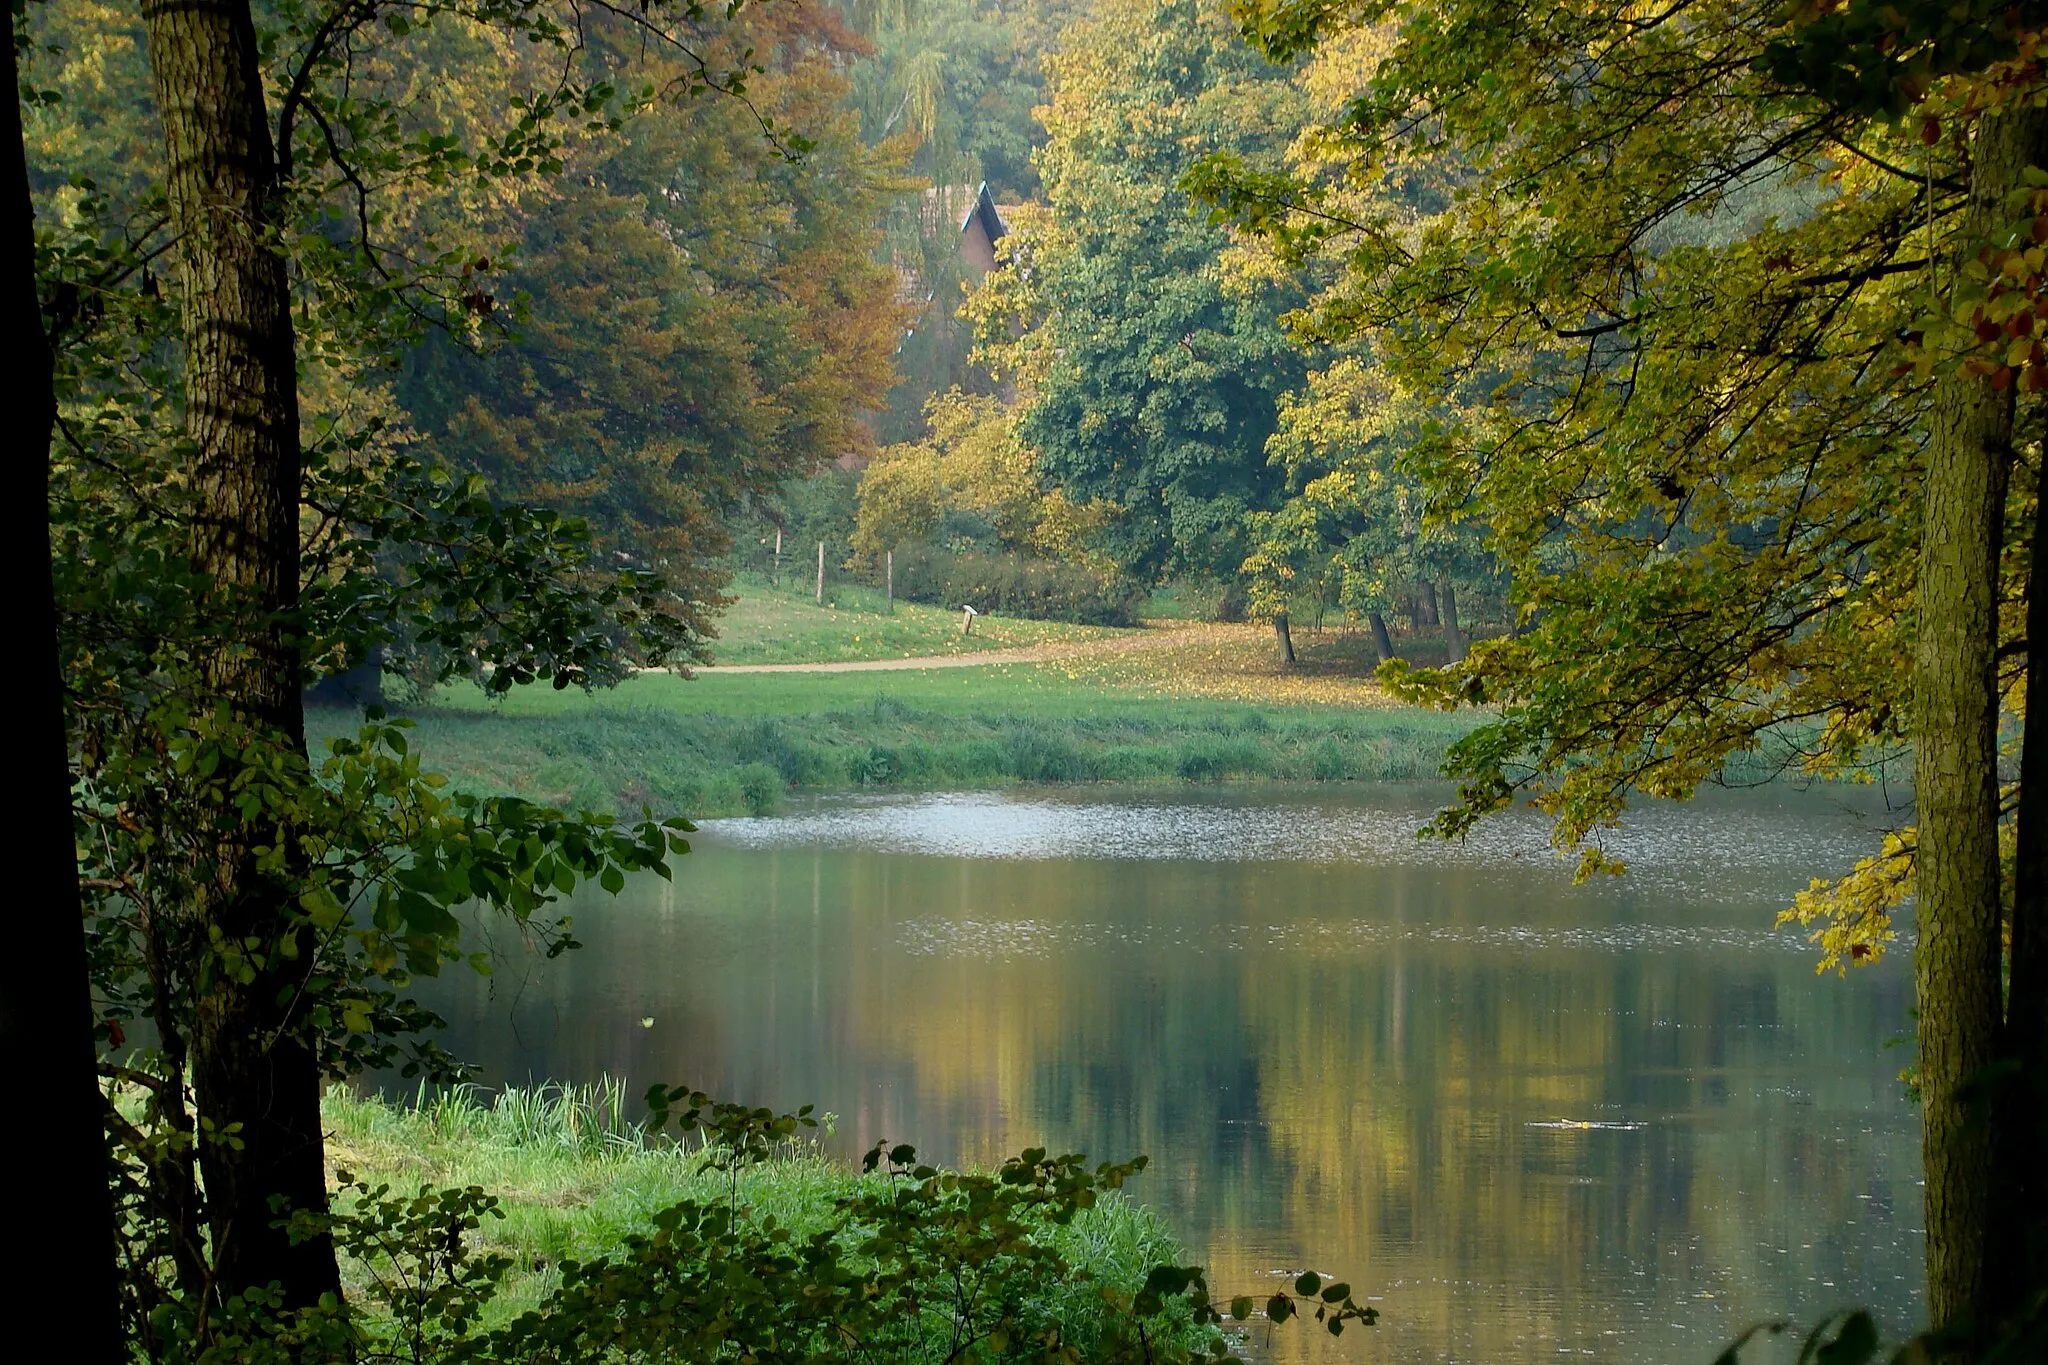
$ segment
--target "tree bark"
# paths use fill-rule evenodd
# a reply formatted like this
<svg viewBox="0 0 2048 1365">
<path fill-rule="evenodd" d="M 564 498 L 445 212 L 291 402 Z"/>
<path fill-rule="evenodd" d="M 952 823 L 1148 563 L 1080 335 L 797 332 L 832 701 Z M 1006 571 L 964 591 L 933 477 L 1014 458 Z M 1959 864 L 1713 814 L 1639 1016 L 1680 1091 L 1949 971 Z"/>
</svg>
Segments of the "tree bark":
<svg viewBox="0 0 2048 1365">
<path fill-rule="evenodd" d="M 225 642 L 204 664 L 207 690 L 284 752 L 304 753 L 301 665 L 289 623 L 298 595 L 299 416 L 287 270 L 278 239 L 281 190 L 259 73 L 256 36 L 247 0 L 147 0 L 142 12 L 166 149 L 166 190 L 179 253 L 189 470 L 197 505 L 191 552 L 195 568 L 212 580 L 212 617 Z M 279 1223 L 280 1211 L 325 1209 L 319 1067 L 309 1027 L 289 1005 L 312 952 L 295 923 L 289 889 L 260 872 L 253 850 L 280 832 L 245 827 L 225 836 L 207 853 L 211 893 L 199 910 L 228 942 L 261 944 L 253 980 L 241 981 L 215 963 L 202 969 L 189 1042 L 197 1109 L 218 1130 L 238 1124 L 239 1146 L 209 1141 L 201 1152 L 218 1290 L 224 1298 L 251 1286 L 279 1282 L 289 1306 L 307 1305 L 340 1287 L 333 1252 L 325 1238 L 293 1243 Z"/>
<path fill-rule="evenodd" d="M 5 1270 L 10 1293 L 19 1305 L 64 1306 L 66 1351 L 93 1365 L 115 1365 L 126 1358 L 119 1309 L 116 1234 L 83 919 L 76 868 L 69 761 L 47 511 L 50 446 L 56 411 L 52 361 L 37 290 L 31 201 L 19 101 L 13 8 L 5 7 L 0 47 L 6 82 L 0 145 L 6 202 L 0 254 L 5 333 L 12 336 L 18 387 L 14 455 L 5 462 L 7 501 L 18 510 L 17 533 L 6 538 L 20 660 L 17 733 L 25 794 L 17 816 L 16 856 L 23 862 L 23 912 L 12 917 L 10 948 L 0 956 L 0 1047 L 25 1094 L 38 1097 L 33 1121 L 23 1114 L 3 1126 L 6 1169 L 32 1177 L 47 1206 L 61 1213 L 38 1221 L 33 1236 L 15 1236 Z"/>
<path fill-rule="evenodd" d="M 1436 592 L 1446 652 L 1447 663 L 1457 663 L 1466 656 L 1468 640 L 1460 625 L 1454 586 L 1446 577 L 1437 587 Z"/>
<path fill-rule="evenodd" d="M 1997 752 L 1998 575 L 2005 491 L 2012 455 L 2013 392 L 1958 371 L 1937 385 L 1924 489 L 1924 519 L 1917 598 L 1914 716 L 1919 839 L 1916 874 L 1919 944 L 1916 954 L 1930 1319 L 1936 1330 L 1979 1331 L 1988 1321 L 1988 1251 L 1991 1225 L 1999 1214 L 1994 1135 L 1986 1090 L 1999 1051 L 2002 1015 Z M 2008 217 L 2003 201 L 2029 164 L 2047 160 L 2048 116 L 2039 110 L 2004 106 L 1985 114 L 1975 136 L 1970 201 L 1958 232 L 1958 261 L 1973 257 Z"/>
<path fill-rule="evenodd" d="M 2041 1157 L 2048 1149 L 2048 500 L 2038 489 L 2027 589 L 2028 668 L 2025 699 L 2027 720 L 2020 761 L 2020 798 L 2016 819 L 2016 860 L 2003 1057 L 2011 1070 L 1998 1095 L 1998 1187 L 2003 1215 L 1994 1227 L 1991 1247 L 1993 1314 L 2004 1318 L 2022 1309 L 2030 1293 L 2048 1286 L 2048 1174 Z"/>
<path fill-rule="evenodd" d="M 1389 662 L 1396 657 L 1385 620 L 1381 613 L 1373 612 L 1368 615 L 1372 639 L 1378 662 L 1382 664 Z"/>
<path fill-rule="evenodd" d="M 1273 616 L 1272 623 L 1278 649 L 1282 662 L 1289 665 L 1295 664 L 1297 659 L 1291 636 L 1291 627 L 1288 613 L 1282 612 Z"/>
</svg>

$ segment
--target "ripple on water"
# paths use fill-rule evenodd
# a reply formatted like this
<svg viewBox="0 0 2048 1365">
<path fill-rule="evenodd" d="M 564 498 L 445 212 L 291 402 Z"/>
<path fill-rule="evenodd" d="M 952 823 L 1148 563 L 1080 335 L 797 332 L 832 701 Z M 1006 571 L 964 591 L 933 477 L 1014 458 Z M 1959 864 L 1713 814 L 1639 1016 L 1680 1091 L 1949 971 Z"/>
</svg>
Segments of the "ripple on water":
<svg viewBox="0 0 2048 1365">
<path fill-rule="evenodd" d="M 976 859 L 1094 859 L 1338 863 L 1390 867 L 1458 867 L 1510 877 L 1569 876 L 1571 864 L 1549 845 L 1549 824 L 1535 812 L 1518 810 L 1490 818 L 1457 842 L 1415 837 L 1432 807 L 1411 791 L 1405 800 L 1378 802 L 1284 799 L 1262 794 L 1235 800 L 1098 800 L 977 793 L 837 801 L 783 816 L 705 821 L 704 830 L 720 842 L 751 848 L 828 847 Z M 1791 820 L 1772 805 L 1702 803 L 1645 806 L 1599 840 L 1604 851 L 1627 862 L 1634 884 L 1710 900 L 1750 898 L 1749 890 L 1729 887 L 1725 874 L 1790 867 L 1810 876 L 1845 870 L 1874 847 L 1874 821 L 1842 809 L 1837 818 Z"/>
<path fill-rule="evenodd" d="M 898 925 L 898 944 L 911 956 L 987 959 L 1049 958 L 1063 954 L 1125 947 L 1148 952 L 1183 950 L 1238 952 L 1260 948 L 1328 954 L 1398 943 L 1455 946 L 1513 953 L 1571 950 L 1619 953 L 1759 952 L 1813 954 L 1803 932 L 1707 924 L 1629 923 L 1565 926 L 1460 924 L 1456 925 L 1339 921 L 1270 925 L 1189 926 L 1172 923 L 1123 924 L 1022 919 L 989 920 L 924 917 Z M 1899 949 L 1910 948 L 1911 934 L 1901 933 Z"/>
</svg>

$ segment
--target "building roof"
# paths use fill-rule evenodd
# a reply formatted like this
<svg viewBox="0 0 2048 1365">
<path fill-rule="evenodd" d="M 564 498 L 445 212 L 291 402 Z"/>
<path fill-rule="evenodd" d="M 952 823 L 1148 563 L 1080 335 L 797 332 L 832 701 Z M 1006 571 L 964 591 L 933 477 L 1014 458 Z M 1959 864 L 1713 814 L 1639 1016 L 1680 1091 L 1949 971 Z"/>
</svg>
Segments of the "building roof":
<svg viewBox="0 0 2048 1365">
<path fill-rule="evenodd" d="M 983 231 L 991 245 L 1006 235 L 1008 230 L 997 209 L 987 182 L 983 180 L 980 185 L 974 201 L 962 221 L 960 229 L 963 234 L 979 219 Z"/>
</svg>

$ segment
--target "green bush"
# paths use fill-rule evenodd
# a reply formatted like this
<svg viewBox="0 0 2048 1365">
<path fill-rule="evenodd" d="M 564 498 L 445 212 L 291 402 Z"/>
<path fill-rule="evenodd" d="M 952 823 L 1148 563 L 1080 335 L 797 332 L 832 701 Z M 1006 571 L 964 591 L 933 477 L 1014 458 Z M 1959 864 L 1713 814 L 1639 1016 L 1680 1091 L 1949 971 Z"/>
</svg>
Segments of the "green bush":
<svg viewBox="0 0 2048 1365">
<path fill-rule="evenodd" d="M 897 595 L 907 600 L 954 608 L 971 604 L 980 612 L 1106 626 L 1136 625 L 1141 598 L 1127 582 L 1108 582 L 1079 566 L 1007 552 L 955 552 L 915 543 L 895 551 L 895 578 Z"/>
</svg>

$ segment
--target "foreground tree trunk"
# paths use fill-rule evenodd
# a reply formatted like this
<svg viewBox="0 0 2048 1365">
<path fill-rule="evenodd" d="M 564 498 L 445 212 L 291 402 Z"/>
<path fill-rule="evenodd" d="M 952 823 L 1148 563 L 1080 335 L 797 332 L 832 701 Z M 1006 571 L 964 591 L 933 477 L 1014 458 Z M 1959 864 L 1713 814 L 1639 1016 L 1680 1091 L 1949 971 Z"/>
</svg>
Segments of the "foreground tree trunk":
<svg viewBox="0 0 2048 1365">
<path fill-rule="evenodd" d="M 1916 878 L 1919 943 L 1916 954 L 1930 1320 L 1936 1329 L 1979 1330 L 1989 1321 L 1988 1258 L 1992 1224 L 1999 1215 L 1994 1132 L 1987 1090 L 1999 1051 L 2002 1015 L 1997 749 L 1998 572 L 2005 492 L 2012 456 L 2013 392 L 1959 371 L 1943 379 L 1936 391 L 1924 493 L 1914 705 L 1919 842 Z M 1975 136 L 1970 202 L 1957 234 L 1959 259 L 1968 259 L 1989 241 L 2008 216 L 2002 201 L 2030 164 L 2047 161 L 2048 113 L 2008 106 L 1986 113 Z"/>
<path fill-rule="evenodd" d="M 1276 643 L 1282 662 L 1291 665 L 1297 663 L 1297 658 L 1291 637 L 1291 627 L 1288 613 L 1282 612 L 1275 615 L 1272 620 Z"/>
<path fill-rule="evenodd" d="M 2048 1286 L 2048 1170 L 2042 1158 L 2048 1151 L 2048 499 L 2038 493 L 2027 590 L 2028 669 L 2025 695 L 2027 723 L 2022 742 L 2014 893 L 2003 1057 L 2012 1070 L 2002 1085 L 1996 1106 L 2000 1203 L 2005 1213 L 1995 1228 L 1991 1251 L 1994 1313 L 2003 1318 L 2021 1310 L 2030 1294 Z"/>
<path fill-rule="evenodd" d="M 1437 586 L 1437 592 L 1447 663 L 1457 663 L 1465 658 L 1469 642 L 1460 624 L 1454 586 L 1447 577 Z"/>
<path fill-rule="evenodd" d="M 6 195 L 0 252 L 0 295 L 17 377 L 14 452 L 3 464 L 7 502 L 16 508 L 17 532 L 6 538 L 18 660 L 17 737 L 24 806 L 17 808 L 16 857 L 23 863 L 21 913 L 11 916 L 9 949 L 0 956 L 0 1048 L 24 1094 L 36 1097 L 34 1111 L 2 1126 L 6 1168 L 32 1180 L 56 1216 L 39 1220 L 33 1234 L 14 1236 L 4 1272 L 17 1305 L 65 1307 L 65 1354 L 89 1365 L 114 1365 L 127 1357 L 120 1324 L 115 1228 L 72 821 L 72 787 L 57 639 L 48 508 L 49 451 L 55 416 L 53 366 L 36 285 L 33 221 L 19 102 L 13 6 L 0 19 L 0 59 L 5 71 L 5 112 L 0 117 L 0 192 Z"/>
<path fill-rule="evenodd" d="M 206 665 L 207 689 L 281 749 L 304 752 L 299 658 L 287 624 L 298 595 L 299 420 L 287 274 L 277 238 L 280 186 L 259 74 L 256 36 L 247 0 L 149 0 L 142 10 L 166 148 L 166 189 L 180 253 L 187 422 L 198 511 L 191 549 L 195 567 L 215 582 L 214 619 L 225 639 Z M 290 1305 L 308 1305 L 339 1286 L 332 1248 L 323 1238 L 292 1245 L 275 1211 L 325 1208 L 317 1058 L 306 1022 L 291 1010 L 295 977 L 310 960 L 310 946 L 293 940 L 290 893 L 258 871 L 253 849 L 278 831 L 244 827 L 222 836 L 207 858 L 208 903 L 197 908 L 229 943 L 260 943 L 253 980 L 238 980 L 215 962 L 202 967 L 190 1040 L 194 1089 L 200 1114 L 218 1129 L 237 1123 L 241 1144 L 208 1143 L 200 1153 L 220 1294 L 278 1281 Z"/>
</svg>

